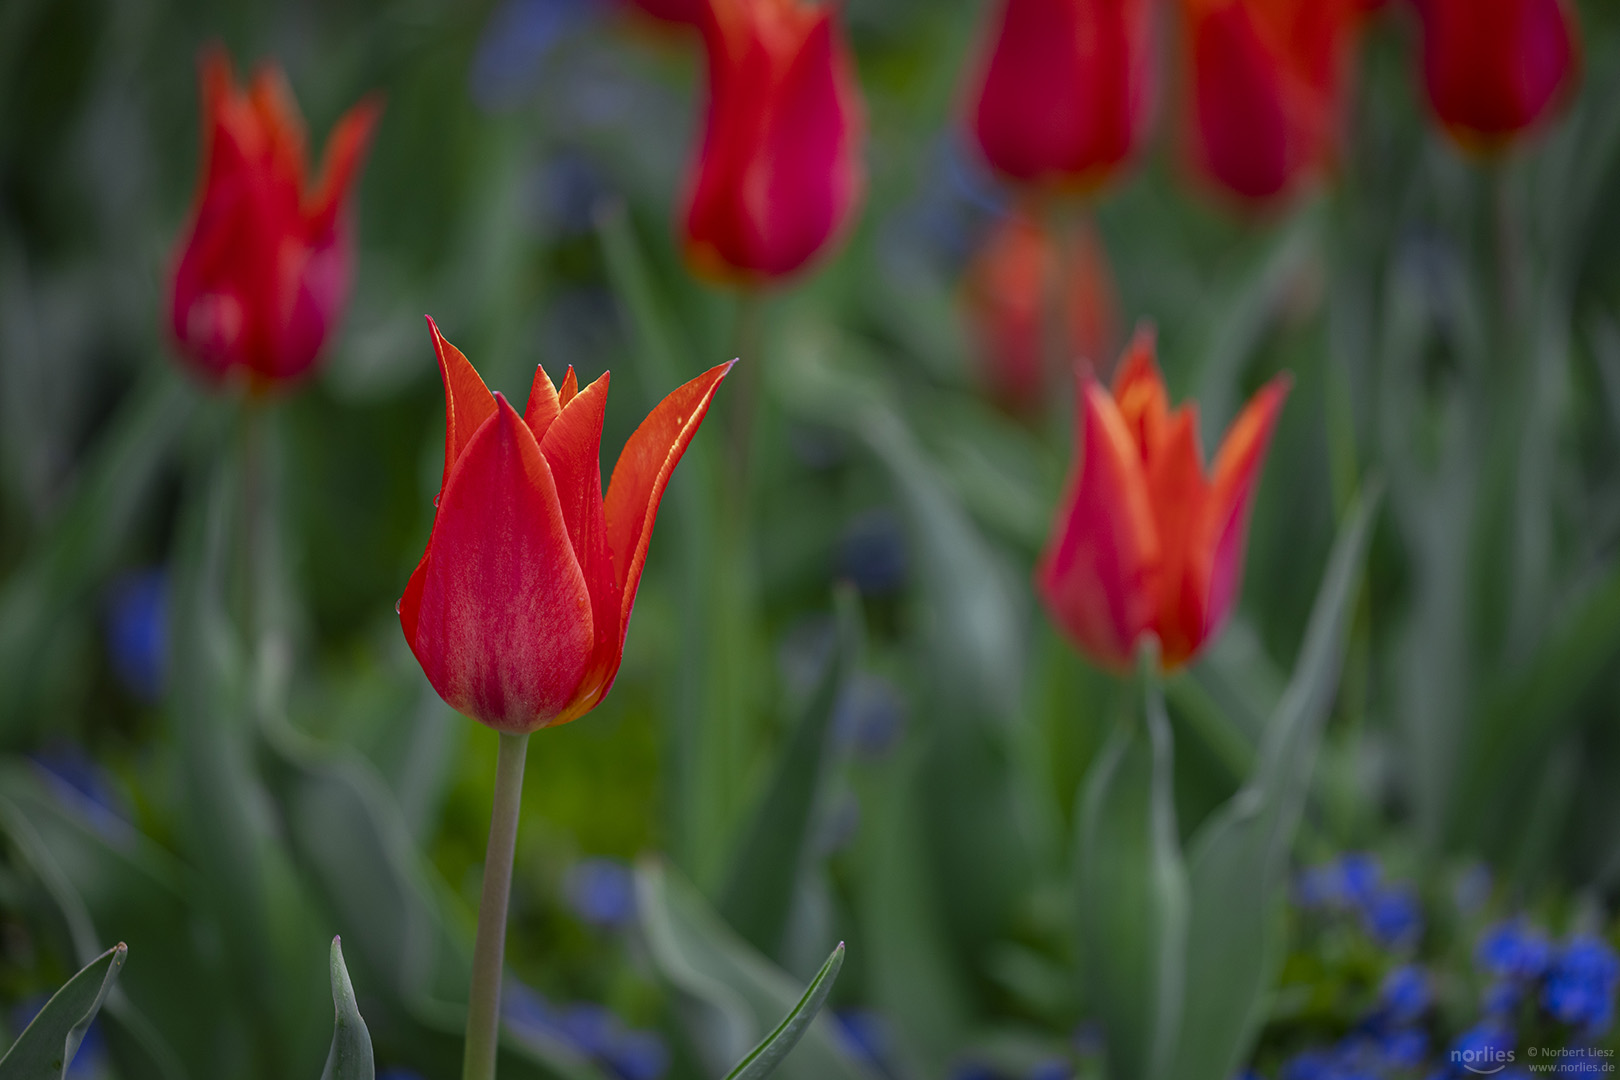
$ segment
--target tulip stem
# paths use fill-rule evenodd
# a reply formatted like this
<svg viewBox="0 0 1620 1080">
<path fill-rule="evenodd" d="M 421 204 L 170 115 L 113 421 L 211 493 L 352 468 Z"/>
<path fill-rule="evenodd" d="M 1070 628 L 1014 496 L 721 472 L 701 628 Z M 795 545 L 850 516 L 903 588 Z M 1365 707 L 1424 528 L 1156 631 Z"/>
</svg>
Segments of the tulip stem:
<svg viewBox="0 0 1620 1080">
<path fill-rule="evenodd" d="M 495 1080 L 505 933 L 528 734 L 500 733 L 490 833 L 486 855 L 472 971 L 463 1066 L 463 1080 Z"/>
</svg>

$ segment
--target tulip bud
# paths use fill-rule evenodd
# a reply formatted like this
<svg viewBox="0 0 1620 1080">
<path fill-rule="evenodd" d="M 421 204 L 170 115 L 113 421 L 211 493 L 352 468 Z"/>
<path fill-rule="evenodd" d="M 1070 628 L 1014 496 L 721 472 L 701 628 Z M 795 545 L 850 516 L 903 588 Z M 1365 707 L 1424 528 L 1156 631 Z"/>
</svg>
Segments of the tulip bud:
<svg viewBox="0 0 1620 1080">
<path fill-rule="evenodd" d="M 1560 0 L 1416 0 L 1423 31 L 1422 63 L 1425 86 L 1433 111 L 1452 136 L 1466 146 L 1489 149 L 1536 125 L 1575 82 L 1578 64 L 1578 38 L 1572 9 Z"/>
<path fill-rule="evenodd" d="M 1287 377 L 1275 379 L 1257 393 L 1232 425 L 1207 476 L 1198 442 L 1196 405 L 1172 411 L 1155 360 L 1151 333 L 1138 333 L 1109 391 L 1089 376 L 1082 380 L 1078 413 L 1078 462 L 1036 572 L 1036 586 L 1055 622 L 1086 652 L 1103 664 L 1122 671 L 1131 665 L 1140 636 L 1150 631 L 1157 635 L 1165 668 L 1176 668 L 1194 656 L 1222 626 L 1238 596 L 1251 505 L 1275 420 L 1288 390 Z"/>
<path fill-rule="evenodd" d="M 1105 180 L 1129 160 L 1142 142 L 1149 119 L 1155 68 L 1156 5 L 1150 0 L 1003 0 L 999 6 L 995 37 L 972 113 L 972 128 L 990 164 L 1013 180 L 1091 187 Z"/>
<path fill-rule="evenodd" d="M 1192 72 L 1189 134 L 1193 164 L 1209 180 L 1233 195 L 1254 202 L 1286 197 L 1306 181 L 1329 170 L 1337 157 L 1357 29 L 1368 6 L 1361 0 L 1182 0 Z"/>
<path fill-rule="evenodd" d="M 1027 412 L 1040 406 L 1059 361 L 1065 369 L 1081 363 L 1095 369 L 1111 351 L 1117 328 L 1117 302 L 1105 250 L 1089 224 L 1075 230 L 1065 251 L 1035 217 L 1013 212 L 998 222 L 968 268 L 965 298 L 987 389 L 999 402 L 1016 411 Z"/>
<path fill-rule="evenodd" d="M 756 283 L 793 273 L 819 252 L 849 220 L 865 181 L 859 154 L 864 130 L 863 109 L 848 47 L 830 9 L 798 0 L 707 0 L 701 26 L 708 56 L 708 102 L 704 137 L 693 172 L 685 219 L 687 258 L 701 274 Z"/>
<path fill-rule="evenodd" d="M 303 122 L 280 71 L 263 66 L 245 91 L 237 89 L 228 57 L 216 47 L 203 54 L 201 69 L 204 133 L 203 174 L 192 222 L 178 253 L 171 285 L 170 325 L 184 357 L 204 378 L 217 382 L 242 372 L 257 389 L 295 379 L 310 369 L 345 308 L 352 276 L 354 247 L 347 197 L 359 173 L 381 104 L 370 98 L 346 113 L 330 136 L 318 179 L 307 181 Z"/>
<path fill-rule="evenodd" d="M 717 366 L 668 395 L 631 436 L 619 458 L 604 500 L 598 457 L 608 386 L 607 374 L 581 390 L 571 367 L 559 389 L 538 369 L 523 415 L 486 386 L 462 353 L 444 339 L 429 319 L 446 395 L 445 466 L 433 529 L 425 553 L 398 606 L 403 632 L 430 682 L 447 704 L 495 729 L 515 734 L 572 721 L 595 707 L 609 691 L 620 664 L 625 636 L 662 493 L 731 364 Z"/>
</svg>

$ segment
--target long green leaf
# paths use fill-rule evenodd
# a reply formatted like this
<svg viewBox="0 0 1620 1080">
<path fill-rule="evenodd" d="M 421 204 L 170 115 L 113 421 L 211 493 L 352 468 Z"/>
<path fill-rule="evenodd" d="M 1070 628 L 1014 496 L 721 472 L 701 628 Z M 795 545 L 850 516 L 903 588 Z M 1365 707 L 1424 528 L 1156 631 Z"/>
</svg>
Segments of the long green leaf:
<svg viewBox="0 0 1620 1080">
<path fill-rule="evenodd" d="M 331 989 L 335 1013 L 333 1039 L 321 1080 L 374 1080 L 375 1068 L 370 1034 L 356 1004 L 353 988 L 343 957 L 340 937 L 334 937 L 330 950 Z"/>
<path fill-rule="evenodd" d="M 822 1008 L 843 963 L 845 947 L 841 941 L 830 955 L 799 1001 L 776 1028 L 749 1053 L 728 1075 L 726 1080 L 760 1080 L 771 1075 L 798 1043 Z"/>
<path fill-rule="evenodd" d="M 1173 742 L 1159 681 L 1157 650 L 1145 647 L 1141 661 L 1145 721 L 1125 723 L 1115 732 L 1087 777 L 1079 815 L 1078 874 L 1081 949 L 1089 1003 L 1104 1024 L 1111 1075 L 1120 1080 L 1164 1080 L 1176 1042 L 1182 1005 L 1188 904 L 1186 875 L 1176 825 L 1173 786 Z"/>
<path fill-rule="evenodd" d="M 738 848 L 718 909 L 728 924 L 763 953 L 779 959 L 800 882 L 812 858 L 817 808 L 825 807 L 825 790 L 833 773 L 833 723 L 859 644 L 857 599 L 844 589 L 838 593 L 838 634 L 835 648 L 779 757 L 773 779 Z"/>
<path fill-rule="evenodd" d="M 1296 670 L 1262 739 L 1258 764 L 1245 786 L 1214 814 L 1193 840 L 1190 862 L 1191 905 L 1186 958 L 1186 997 L 1171 1075 L 1178 1080 L 1223 1080 L 1235 1072 L 1250 1048 L 1262 1016 L 1263 1000 L 1281 962 L 1279 909 L 1285 895 L 1287 859 L 1300 818 L 1323 729 L 1334 698 L 1358 581 L 1361 575 L 1378 498 L 1375 494 L 1357 501 L 1340 533 L 1320 587 Z"/>
<path fill-rule="evenodd" d="M 0 1080 L 62 1080 L 87 1032 L 111 989 L 127 956 L 127 946 L 121 943 L 99 956 L 79 972 L 51 997 L 0 1062 Z"/>
<path fill-rule="evenodd" d="M 721 1074 L 773 1029 L 802 996 L 795 981 L 747 945 L 720 921 L 698 892 L 678 871 L 654 859 L 638 866 L 637 885 L 639 908 L 651 958 L 661 975 L 678 990 L 694 1008 L 686 1012 L 693 1040 L 711 1074 Z M 824 1022 L 813 1021 L 801 1036 L 797 1053 L 780 1063 L 779 1072 L 787 1080 L 872 1080 L 870 1071 L 844 1054 Z"/>
</svg>

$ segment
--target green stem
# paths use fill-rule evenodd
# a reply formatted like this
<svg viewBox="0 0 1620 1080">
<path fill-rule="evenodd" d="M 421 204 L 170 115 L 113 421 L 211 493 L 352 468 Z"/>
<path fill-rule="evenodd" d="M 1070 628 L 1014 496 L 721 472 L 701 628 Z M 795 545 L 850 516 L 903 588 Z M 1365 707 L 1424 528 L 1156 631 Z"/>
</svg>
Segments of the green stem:
<svg viewBox="0 0 1620 1080">
<path fill-rule="evenodd" d="M 469 1001 L 462 1080 L 495 1080 L 505 933 L 528 734 L 501 733 L 500 737 L 490 833 L 485 861 Z"/>
<path fill-rule="evenodd" d="M 763 372 L 762 348 L 764 297 L 756 288 L 746 288 L 739 293 L 733 332 L 733 354 L 739 361 L 731 380 L 727 470 L 734 510 L 740 512 L 747 504 L 757 414 L 761 407 Z"/>
</svg>

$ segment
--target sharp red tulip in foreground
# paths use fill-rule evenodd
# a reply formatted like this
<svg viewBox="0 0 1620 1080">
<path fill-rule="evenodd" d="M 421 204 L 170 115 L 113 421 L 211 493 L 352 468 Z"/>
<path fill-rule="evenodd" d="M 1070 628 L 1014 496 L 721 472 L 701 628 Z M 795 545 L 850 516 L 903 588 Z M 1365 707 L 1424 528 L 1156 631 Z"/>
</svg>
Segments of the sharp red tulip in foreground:
<svg viewBox="0 0 1620 1080">
<path fill-rule="evenodd" d="M 1190 65 L 1188 134 L 1193 165 L 1212 183 L 1246 201 L 1257 202 L 1285 197 L 1332 166 L 1337 156 L 1358 28 L 1368 9 L 1364 0 L 1182 0 Z"/>
<path fill-rule="evenodd" d="M 227 55 L 215 47 L 203 54 L 201 77 L 204 129 L 203 173 L 193 218 L 178 254 L 170 292 L 171 329 L 188 364 L 212 382 L 244 372 L 257 390 L 298 378 L 311 368 L 346 306 L 353 271 L 354 245 L 348 206 L 381 105 L 369 98 L 346 113 L 331 133 L 318 177 L 308 179 L 304 125 L 281 72 L 272 66 L 261 66 L 245 91 L 237 87 Z"/>
<path fill-rule="evenodd" d="M 1422 60 L 1424 83 L 1434 113 L 1450 133 L 1466 146 L 1488 149 L 1528 129 L 1545 117 L 1575 79 L 1578 63 L 1578 39 L 1572 11 L 1562 0 L 1415 0 L 1423 28 Z"/>
<path fill-rule="evenodd" d="M 559 389 L 538 369 L 524 414 L 490 391 L 462 353 L 443 338 L 429 319 L 446 395 L 445 467 L 433 530 L 424 557 L 409 581 L 398 610 L 405 635 L 433 687 L 452 707 L 504 733 L 525 733 L 574 720 L 600 703 L 615 678 L 658 507 L 671 473 L 697 431 L 730 364 L 719 365 L 670 393 L 634 432 L 620 455 L 604 500 L 600 477 L 599 450 L 608 386 L 607 374 L 580 390 L 571 367 Z"/>
<path fill-rule="evenodd" d="M 972 129 L 989 162 L 1009 178 L 1029 182 L 1094 188 L 1131 159 L 1143 140 L 1151 113 L 1157 5 L 1149 0 L 1005 0 L 999 5 L 994 41 L 973 108 Z"/>
<path fill-rule="evenodd" d="M 1250 509 L 1274 423 L 1287 392 L 1287 376 L 1272 380 L 1249 402 L 1226 435 L 1210 475 L 1206 475 L 1198 440 L 1196 404 L 1171 410 L 1155 360 L 1152 334 L 1140 332 L 1129 348 L 1111 392 L 1089 376 L 1082 380 L 1078 413 L 1079 460 L 1036 572 L 1037 586 L 1053 619 L 1082 649 L 1107 667 L 1130 666 L 1140 637 L 1149 630 L 1157 635 L 1165 668 L 1180 666 L 1197 653 L 1221 626 L 1238 596 Z"/>
<path fill-rule="evenodd" d="M 860 156 L 864 133 L 863 107 L 849 48 L 830 8 L 797 0 L 708 0 L 700 23 L 708 57 L 708 101 L 704 135 L 691 181 L 685 218 L 685 243 L 689 261 L 701 274 L 755 284 L 791 274 L 820 252 L 848 222 L 861 195 L 865 176 Z"/>
</svg>

